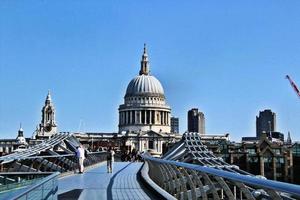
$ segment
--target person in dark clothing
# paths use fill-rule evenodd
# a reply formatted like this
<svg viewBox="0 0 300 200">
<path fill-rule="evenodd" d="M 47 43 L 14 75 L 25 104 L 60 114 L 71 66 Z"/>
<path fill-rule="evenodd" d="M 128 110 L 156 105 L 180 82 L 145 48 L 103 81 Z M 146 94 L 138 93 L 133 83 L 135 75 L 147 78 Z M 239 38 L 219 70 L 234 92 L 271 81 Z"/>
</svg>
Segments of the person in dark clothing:
<svg viewBox="0 0 300 200">
<path fill-rule="evenodd" d="M 109 147 L 107 154 L 107 171 L 108 173 L 112 173 L 113 169 L 114 154 L 114 151 L 110 148 Z"/>
</svg>

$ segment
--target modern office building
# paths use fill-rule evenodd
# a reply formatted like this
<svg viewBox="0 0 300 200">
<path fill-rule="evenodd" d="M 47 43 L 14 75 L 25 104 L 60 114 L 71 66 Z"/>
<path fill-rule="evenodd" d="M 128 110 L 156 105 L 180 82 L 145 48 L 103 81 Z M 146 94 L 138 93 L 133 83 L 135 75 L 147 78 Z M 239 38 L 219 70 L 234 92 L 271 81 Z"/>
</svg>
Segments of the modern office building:
<svg viewBox="0 0 300 200">
<path fill-rule="evenodd" d="M 177 117 L 171 117 L 171 133 L 179 133 L 179 118 Z"/>
<path fill-rule="evenodd" d="M 201 135 L 205 135 L 205 118 L 204 113 L 199 111 L 198 108 L 194 108 L 188 111 L 188 132 L 197 132 L 201 134 Z"/>
<path fill-rule="evenodd" d="M 276 130 L 276 114 L 271 111 L 270 109 L 265 109 L 267 110 L 261 111 L 259 112 L 259 116 L 256 116 L 256 137 L 246 136 L 248 137 L 242 137 L 242 142 L 245 142 L 256 141 L 260 140 L 262 134 L 266 134 L 267 138 L 272 142 L 282 143 L 285 141 L 284 138 L 284 134 Z"/>
<path fill-rule="evenodd" d="M 261 111 L 259 112 L 259 116 L 256 117 L 256 137 L 259 139 L 262 133 L 267 133 L 276 132 L 276 114 L 269 109 L 265 109 L 267 110 Z"/>
</svg>

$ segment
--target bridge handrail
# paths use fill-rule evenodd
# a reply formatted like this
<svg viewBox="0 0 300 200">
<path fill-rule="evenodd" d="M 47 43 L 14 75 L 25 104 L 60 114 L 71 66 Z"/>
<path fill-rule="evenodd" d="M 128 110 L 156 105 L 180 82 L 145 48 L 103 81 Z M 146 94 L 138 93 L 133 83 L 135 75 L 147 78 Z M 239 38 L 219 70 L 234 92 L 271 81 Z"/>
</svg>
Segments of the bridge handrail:
<svg viewBox="0 0 300 200">
<path fill-rule="evenodd" d="M 277 191 L 283 192 L 296 195 L 296 196 L 300 196 L 300 185 L 298 185 L 287 183 L 271 180 L 267 180 L 256 177 L 255 176 L 245 175 L 240 174 L 221 170 L 210 167 L 203 166 L 187 163 L 168 160 L 161 159 L 148 156 L 150 155 L 142 155 L 142 156 L 145 161 L 149 160 L 150 161 L 156 162 L 161 164 L 165 164 L 174 165 L 178 167 L 183 167 L 189 169 L 194 170 L 221 177 L 235 181 L 240 182 L 241 182 L 255 186 L 258 186 L 262 188 L 266 188 L 271 189 Z"/>
<path fill-rule="evenodd" d="M 0 176 L 4 176 L 19 175 L 51 175 L 54 173 L 50 172 L 0 172 Z"/>
<path fill-rule="evenodd" d="M 77 154 L 73 153 L 71 154 L 67 154 L 51 155 L 35 156 L 31 156 L 22 158 L 14 159 L 17 160 L 33 159 L 40 158 L 50 158 L 65 157 L 72 157 L 76 155 Z M 107 153 L 103 151 L 101 152 L 92 152 L 86 153 L 89 155 L 103 154 Z"/>
<path fill-rule="evenodd" d="M 24 197 L 26 197 L 27 200 L 27 197 L 26 196 L 39 187 L 42 186 L 49 181 L 56 179 L 59 175 L 61 173 L 57 172 L 55 172 L 50 175 L 46 177 L 26 190 L 23 192 L 19 194 L 12 198 L 12 200 L 15 200 L 20 199 Z M 54 187 L 56 187 L 55 192 L 57 189 L 57 185 Z"/>
</svg>

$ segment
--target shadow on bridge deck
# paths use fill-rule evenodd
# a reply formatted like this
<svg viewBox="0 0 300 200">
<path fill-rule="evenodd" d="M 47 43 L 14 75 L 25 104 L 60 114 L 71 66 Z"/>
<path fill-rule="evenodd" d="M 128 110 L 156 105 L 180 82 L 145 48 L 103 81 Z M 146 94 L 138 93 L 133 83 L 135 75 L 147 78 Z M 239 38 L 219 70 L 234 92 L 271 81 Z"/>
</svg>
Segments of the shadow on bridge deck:
<svg viewBox="0 0 300 200">
<path fill-rule="evenodd" d="M 139 183 L 137 178 L 137 174 L 143 163 L 116 162 L 115 161 L 114 166 L 113 173 L 107 173 L 106 168 L 106 161 L 99 166 L 95 168 L 88 170 L 83 174 L 76 174 L 60 178 L 58 182 L 58 199 L 60 200 L 64 199 L 73 200 L 77 199 L 81 200 L 86 199 L 156 199 L 156 197 L 152 195 Z"/>
</svg>

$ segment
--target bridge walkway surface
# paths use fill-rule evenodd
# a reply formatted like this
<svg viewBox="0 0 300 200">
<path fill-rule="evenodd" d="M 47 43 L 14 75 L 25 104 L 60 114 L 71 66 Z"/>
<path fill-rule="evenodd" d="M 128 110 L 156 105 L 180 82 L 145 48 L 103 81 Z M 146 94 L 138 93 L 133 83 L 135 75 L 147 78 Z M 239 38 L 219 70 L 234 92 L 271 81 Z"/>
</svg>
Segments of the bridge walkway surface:
<svg viewBox="0 0 300 200">
<path fill-rule="evenodd" d="M 143 163 L 133 162 L 135 163 L 125 162 L 115 162 L 113 166 L 113 173 L 107 173 L 106 161 L 99 166 L 95 168 L 88 170 L 82 174 L 74 174 L 60 178 L 58 181 L 58 200 L 72 200 L 101 199 L 157 199 L 159 198 L 155 196 L 141 184 L 138 180 L 137 174 L 141 167 Z"/>
</svg>

